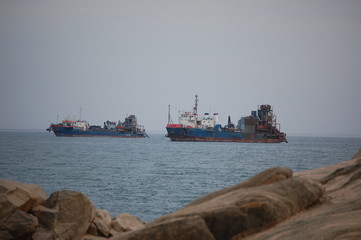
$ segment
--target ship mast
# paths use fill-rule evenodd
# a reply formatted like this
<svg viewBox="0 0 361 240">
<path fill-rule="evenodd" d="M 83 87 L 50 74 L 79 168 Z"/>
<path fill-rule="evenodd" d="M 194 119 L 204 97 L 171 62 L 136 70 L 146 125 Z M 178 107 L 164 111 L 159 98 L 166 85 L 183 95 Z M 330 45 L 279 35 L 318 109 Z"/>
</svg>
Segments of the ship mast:
<svg viewBox="0 0 361 240">
<path fill-rule="evenodd" d="M 171 118 L 170 111 L 170 105 L 168 105 L 168 124 L 173 124 L 173 122 Z"/>
<path fill-rule="evenodd" d="M 193 109 L 193 115 L 197 115 L 198 101 L 198 96 L 196 93 L 195 98 L 195 105 Z"/>
<path fill-rule="evenodd" d="M 81 121 L 81 119 L 82 107 L 80 105 L 79 116 L 79 121 Z"/>
</svg>

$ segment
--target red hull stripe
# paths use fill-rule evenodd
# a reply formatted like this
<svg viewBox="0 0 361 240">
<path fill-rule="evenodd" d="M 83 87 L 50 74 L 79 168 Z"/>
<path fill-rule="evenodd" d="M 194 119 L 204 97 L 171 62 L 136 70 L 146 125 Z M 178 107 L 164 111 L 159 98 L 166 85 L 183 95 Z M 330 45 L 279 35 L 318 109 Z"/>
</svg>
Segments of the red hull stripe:
<svg viewBox="0 0 361 240">
<path fill-rule="evenodd" d="M 183 127 L 179 124 L 168 124 L 167 123 L 166 128 L 181 128 Z"/>
</svg>

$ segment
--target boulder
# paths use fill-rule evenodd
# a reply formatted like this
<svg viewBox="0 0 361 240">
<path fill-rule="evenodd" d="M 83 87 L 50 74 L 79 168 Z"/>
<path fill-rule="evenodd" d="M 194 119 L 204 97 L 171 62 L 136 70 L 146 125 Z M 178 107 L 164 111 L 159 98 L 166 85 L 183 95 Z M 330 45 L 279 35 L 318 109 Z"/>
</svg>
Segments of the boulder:
<svg viewBox="0 0 361 240">
<path fill-rule="evenodd" d="M 16 210 L 20 210 L 25 212 L 29 212 L 33 208 L 44 202 L 47 197 L 46 193 L 42 188 L 37 185 L 33 184 L 25 184 L 18 182 L 10 180 L 0 180 L 0 226 L 5 222 L 8 217 Z"/>
<path fill-rule="evenodd" d="M 162 223 L 165 224 L 171 220 L 184 217 L 199 216 L 203 219 L 216 240 L 227 240 L 237 235 L 245 236 L 268 228 L 306 208 L 318 201 L 323 193 L 323 187 L 318 182 L 292 178 L 287 180 L 282 181 L 272 184 L 249 188 L 242 188 L 231 191 L 227 191 L 225 194 L 217 196 L 201 203 L 187 206 L 177 211 L 161 217 L 149 224 L 147 229 Z"/>
<path fill-rule="evenodd" d="M 98 236 L 102 233 L 98 232 L 98 231 L 97 227 L 94 222 L 92 222 L 89 227 L 87 232 L 87 236 L 88 234 L 94 236 Z"/>
<path fill-rule="evenodd" d="M 13 240 L 14 238 L 9 232 L 4 230 L 0 230 L 0 239 L 3 240 Z"/>
<path fill-rule="evenodd" d="M 112 221 L 111 226 L 112 224 L 112 229 L 116 231 L 117 232 L 124 232 L 137 230 L 143 228 L 145 225 L 145 223 L 138 218 L 127 213 L 120 213 L 122 214 L 118 214 Z"/>
<path fill-rule="evenodd" d="M 26 212 L 30 210 L 31 208 L 36 206 L 42 203 L 46 200 L 47 196 L 44 190 L 39 186 L 35 184 L 26 184 L 11 180 L 0 180 L 0 193 L 6 194 L 7 197 L 11 203 L 13 203 L 14 207 L 18 209 Z"/>
<path fill-rule="evenodd" d="M 22 239 L 30 239 L 31 237 L 35 232 L 38 225 L 38 221 L 36 217 L 20 210 L 15 210 L 14 212 L 1 227 L 3 231 L 8 233 L 8 235 L 11 235 L 13 240 Z"/>
<path fill-rule="evenodd" d="M 39 205 L 32 210 L 32 212 L 38 219 L 40 224 L 44 229 L 48 230 L 52 230 L 54 227 L 57 221 L 57 217 L 59 213 L 58 209 L 54 208 L 52 209 L 46 207 L 42 205 Z"/>
<path fill-rule="evenodd" d="M 87 234 L 80 239 L 82 240 L 106 240 L 109 238 L 98 236 L 96 236 L 91 234 Z"/>
<path fill-rule="evenodd" d="M 112 240 L 188 240 L 192 239 L 203 240 L 213 240 L 215 239 L 212 235 L 207 226 L 205 222 L 201 217 L 197 216 L 191 216 L 189 217 L 185 217 L 170 219 L 163 223 L 155 224 L 151 227 L 145 227 L 139 230 L 133 231 L 128 232 L 116 237 L 110 239 Z"/>
<path fill-rule="evenodd" d="M 57 238 L 56 237 L 52 231 L 47 231 L 41 228 L 39 228 L 32 236 L 32 240 L 59 240 L 61 239 Z"/>
<path fill-rule="evenodd" d="M 312 207 L 281 223 L 272 228 L 248 237 L 247 240 L 280 239 L 285 239 L 301 240 L 306 239 L 311 240 L 322 239 L 326 240 L 341 239 L 345 239 L 352 240 L 361 239 L 361 221 L 359 221 L 361 213 L 361 151 L 351 161 L 343 162 L 335 165 L 298 173 L 296 177 L 306 179 L 311 177 L 317 180 L 323 184 L 325 188 L 325 192 L 320 202 L 312 206 Z M 240 235 L 231 240 L 238 240 L 245 239 Z"/>
<path fill-rule="evenodd" d="M 88 231 L 88 233 L 89 233 L 96 236 L 101 236 L 108 237 L 110 232 L 112 220 L 110 213 L 108 211 L 104 210 L 97 209 L 96 212 L 95 217 Z"/>
<path fill-rule="evenodd" d="M 42 204 L 42 206 L 35 209 L 34 215 L 38 217 L 40 223 L 44 229 L 39 230 L 39 236 L 41 234 L 45 235 L 51 232 L 52 236 L 63 240 L 79 239 L 86 234 L 89 227 L 95 216 L 95 208 L 92 202 L 82 193 L 68 190 L 61 191 L 55 192 Z"/>
<path fill-rule="evenodd" d="M 199 204 L 225 194 L 236 190 L 253 187 L 265 185 L 274 183 L 276 182 L 285 180 L 291 178 L 293 173 L 291 169 L 282 167 L 275 167 L 263 171 L 252 177 L 240 183 L 224 189 L 217 191 L 211 193 L 201 197 L 194 201 L 187 206 L 191 206 Z"/>
<path fill-rule="evenodd" d="M 1 231 L 1 227 L 7 220 L 15 210 L 16 209 L 13 203 L 10 202 L 7 197 L 6 194 L 2 193 L 0 193 L 0 229 Z"/>
</svg>

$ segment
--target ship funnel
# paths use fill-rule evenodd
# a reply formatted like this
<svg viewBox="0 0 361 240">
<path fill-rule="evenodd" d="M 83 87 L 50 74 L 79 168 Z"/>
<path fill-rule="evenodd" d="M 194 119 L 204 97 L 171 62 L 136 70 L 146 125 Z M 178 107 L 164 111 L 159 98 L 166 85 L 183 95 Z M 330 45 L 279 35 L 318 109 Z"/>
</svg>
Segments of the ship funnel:
<svg viewBox="0 0 361 240">
<path fill-rule="evenodd" d="M 219 118 L 218 113 L 214 113 L 213 116 L 214 123 L 215 125 L 219 123 Z"/>
<path fill-rule="evenodd" d="M 228 115 L 228 126 L 226 127 L 230 128 L 234 128 L 234 124 L 232 124 L 231 119 L 230 115 L 229 117 Z"/>
</svg>

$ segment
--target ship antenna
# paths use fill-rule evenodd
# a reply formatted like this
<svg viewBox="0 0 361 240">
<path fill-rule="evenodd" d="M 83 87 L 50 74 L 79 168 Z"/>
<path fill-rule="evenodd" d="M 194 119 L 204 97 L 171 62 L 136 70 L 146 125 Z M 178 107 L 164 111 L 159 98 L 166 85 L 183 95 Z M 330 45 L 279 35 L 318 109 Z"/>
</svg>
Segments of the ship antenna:
<svg viewBox="0 0 361 240">
<path fill-rule="evenodd" d="M 82 107 L 80 105 L 79 117 L 79 121 L 81 121 L 81 117 Z"/>
<path fill-rule="evenodd" d="M 173 122 L 171 118 L 170 111 L 170 105 L 168 105 L 168 124 L 173 124 Z"/>
<path fill-rule="evenodd" d="M 196 93 L 195 98 L 195 105 L 193 109 L 193 114 L 196 115 L 197 115 L 198 101 L 198 96 Z"/>
</svg>

